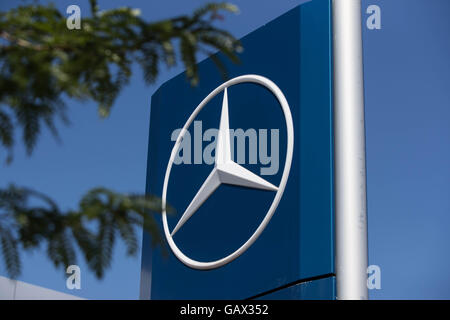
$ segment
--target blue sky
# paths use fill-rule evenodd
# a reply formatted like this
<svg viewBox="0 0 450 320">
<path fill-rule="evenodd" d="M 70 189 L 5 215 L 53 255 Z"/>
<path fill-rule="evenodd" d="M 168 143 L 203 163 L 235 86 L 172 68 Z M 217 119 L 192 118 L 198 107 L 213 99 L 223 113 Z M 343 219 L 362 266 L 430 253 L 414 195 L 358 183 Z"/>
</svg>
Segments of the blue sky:
<svg viewBox="0 0 450 320">
<path fill-rule="evenodd" d="M 446 245 L 450 240 L 450 92 L 450 21 L 447 16 L 450 11 L 450 2 L 446 0 L 363 0 L 363 8 L 377 3 L 382 9 L 382 30 L 363 30 L 364 51 L 369 231 L 369 263 L 380 265 L 382 273 L 382 289 L 370 292 L 371 298 L 445 298 L 450 299 L 450 259 Z M 123 192 L 143 192 L 145 187 L 150 97 L 160 84 L 182 71 L 180 66 L 162 72 L 156 84 L 147 87 L 138 68 L 115 104 L 109 119 L 98 119 L 96 104 L 67 101 L 71 125 L 67 127 L 59 125 L 62 143 L 55 141 L 49 132 L 44 131 L 32 156 L 28 157 L 20 144 L 16 146 L 14 162 L 10 165 L 0 164 L 0 187 L 12 183 L 33 187 L 52 196 L 64 208 L 74 208 L 82 195 L 91 188 L 102 185 Z M 82 290 L 70 291 L 65 288 L 65 276 L 62 270 L 55 270 L 43 252 L 22 253 L 23 271 L 20 280 L 91 299 L 137 299 L 139 292 L 140 257 L 126 257 L 123 245 L 119 245 L 115 251 L 112 267 L 103 280 L 97 280 L 81 260 Z M 236 1 L 241 11 L 240 15 L 229 15 L 219 24 L 239 38 L 305 1 L 283 0 Z M 207 1 L 166 0 L 162 1 L 99 1 L 100 9 L 127 5 L 141 9 L 143 16 L 150 21 L 192 12 Z M 70 3 L 80 5 L 82 15 L 89 12 L 88 1 L 65 0 L 56 2 L 63 12 Z M 2 2 L 0 9 L 5 10 L 16 4 Z M 3 265 L 0 265 L 0 274 L 5 274 Z"/>
</svg>

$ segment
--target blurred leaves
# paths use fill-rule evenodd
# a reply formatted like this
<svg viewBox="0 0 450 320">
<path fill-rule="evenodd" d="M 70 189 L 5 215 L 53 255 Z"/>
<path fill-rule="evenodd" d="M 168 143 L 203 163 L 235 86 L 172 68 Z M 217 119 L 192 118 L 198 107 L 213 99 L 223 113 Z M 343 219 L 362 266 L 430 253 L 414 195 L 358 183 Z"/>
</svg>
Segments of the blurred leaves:
<svg viewBox="0 0 450 320">
<path fill-rule="evenodd" d="M 110 266 L 112 259 L 112 252 L 117 239 L 122 239 L 126 245 L 127 255 L 133 255 L 137 253 L 139 246 L 137 233 L 138 227 L 142 227 L 151 234 L 154 245 L 163 243 L 159 229 L 152 212 L 161 212 L 161 200 L 155 196 L 129 195 L 120 194 L 104 188 L 96 188 L 89 191 L 80 201 L 78 210 L 62 212 L 53 200 L 41 193 L 27 188 L 21 188 L 11 185 L 7 188 L 0 190 L 0 241 L 6 269 L 11 277 L 16 277 L 20 272 L 19 248 L 28 250 L 45 246 L 48 257 L 56 267 L 61 267 L 65 270 L 68 265 L 75 264 L 77 260 L 77 251 L 82 253 L 90 269 L 100 278 L 104 275 L 105 270 Z M 169 207 L 168 212 L 174 211 Z"/>
<path fill-rule="evenodd" d="M 95 0 L 90 0 L 90 17 L 82 11 L 81 30 L 69 30 L 66 25 L 67 16 L 52 5 L 40 5 L 35 2 L 29 5 L 22 5 L 0 14 L 0 145 L 8 152 L 6 160 L 11 161 L 15 138 L 15 128 L 21 129 L 23 141 L 30 155 L 35 146 L 43 126 L 48 128 L 57 138 L 56 119 L 69 123 L 63 98 L 67 97 L 81 101 L 92 100 L 97 103 L 100 117 L 107 117 L 115 100 L 123 88 L 128 83 L 132 73 L 132 66 L 135 62 L 141 67 L 145 82 L 150 83 L 155 81 L 162 67 L 172 67 L 180 60 L 186 69 L 186 75 L 193 86 L 199 81 L 196 63 L 198 53 L 213 54 L 218 49 L 234 62 L 239 62 L 236 54 L 241 48 L 239 42 L 230 33 L 214 26 L 214 22 L 224 18 L 221 12 L 237 12 L 237 7 L 227 3 L 208 4 L 192 14 L 150 23 L 140 17 L 140 10 L 126 7 L 101 11 Z M 139 248 L 136 230 L 142 227 L 151 234 L 153 245 L 164 244 L 152 213 L 161 211 L 161 200 L 153 196 L 119 194 L 104 188 L 97 188 L 90 191 L 81 199 L 78 210 L 63 212 L 51 198 L 37 191 L 12 185 L 0 190 L 0 244 L 6 268 L 11 278 L 20 274 L 20 249 L 31 250 L 45 245 L 48 256 L 55 266 L 64 268 L 76 262 L 78 252 L 83 255 L 89 267 L 100 278 L 111 264 L 114 245 L 118 239 L 123 239 L 129 255 L 135 255 Z M 223 62 L 215 55 L 213 60 L 224 76 L 226 71 Z"/>
<path fill-rule="evenodd" d="M 91 16 L 82 11 L 81 30 L 69 30 L 66 26 L 67 15 L 62 13 L 52 5 L 23 5 L 6 12 L 0 12 L 0 144 L 9 151 L 8 160 L 11 160 L 11 151 L 14 144 L 14 126 L 21 127 L 23 140 L 29 153 L 34 149 L 42 126 L 47 126 L 56 137 L 55 119 L 60 119 L 67 123 L 65 108 L 62 98 L 64 95 L 79 100 L 94 100 L 98 105 L 99 116 L 106 117 L 119 93 L 128 82 L 132 73 L 132 63 L 138 63 L 142 69 L 145 82 L 150 83 L 155 81 L 162 66 L 172 67 L 178 61 L 182 61 L 191 84 L 195 85 L 199 81 L 196 64 L 198 52 L 210 54 L 219 49 L 234 62 L 238 61 L 236 52 L 240 50 L 240 44 L 230 33 L 214 26 L 214 22 L 223 19 L 221 11 L 237 12 L 237 7 L 227 3 L 208 4 L 196 10 L 193 14 L 150 23 L 140 17 L 140 10 L 126 7 L 101 11 L 95 0 L 90 0 Z M 221 71 L 225 72 L 222 62 L 215 57 L 215 61 Z"/>
</svg>

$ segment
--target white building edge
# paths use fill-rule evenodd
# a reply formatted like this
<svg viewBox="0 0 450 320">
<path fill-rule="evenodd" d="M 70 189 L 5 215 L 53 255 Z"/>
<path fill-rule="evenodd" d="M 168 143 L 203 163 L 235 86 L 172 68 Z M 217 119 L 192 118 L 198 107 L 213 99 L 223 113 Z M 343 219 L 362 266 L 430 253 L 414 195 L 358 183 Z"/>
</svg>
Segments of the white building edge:
<svg viewBox="0 0 450 320">
<path fill-rule="evenodd" d="M 7 278 L 0 275 L 0 300 L 84 300 L 83 298 L 49 289 L 24 282 Z"/>
</svg>

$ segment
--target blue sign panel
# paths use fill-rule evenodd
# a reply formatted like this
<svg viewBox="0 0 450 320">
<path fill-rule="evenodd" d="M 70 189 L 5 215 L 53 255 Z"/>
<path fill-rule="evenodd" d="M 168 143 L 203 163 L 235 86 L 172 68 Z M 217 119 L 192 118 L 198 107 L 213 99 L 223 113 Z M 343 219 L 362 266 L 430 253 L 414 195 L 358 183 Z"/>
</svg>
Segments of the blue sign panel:
<svg viewBox="0 0 450 320">
<path fill-rule="evenodd" d="M 225 62 L 229 79 L 251 74 L 269 80 L 275 84 L 287 101 L 292 116 L 293 136 L 289 136 L 289 126 L 279 98 L 270 88 L 255 82 L 235 83 L 218 92 L 195 115 L 185 133 L 181 130 L 203 99 L 225 82 L 212 60 L 207 59 L 198 64 L 200 80 L 200 86 L 192 87 L 187 83 L 185 74 L 181 74 L 162 85 L 152 97 L 147 176 L 147 192 L 162 196 L 169 159 L 173 162 L 167 181 L 167 201 L 176 211 L 167 215 L 167 224 L 178 250 L 189 259 L 199 262 L 217 261 L 232 254 L 248 241 L 266 218 L 278 194 L 289 153 L 288 140 L 293 140 L 292 164 L 288 173 L 288 180 L 274 213 L 266 227 L 259 236 L 242 254 L 218 267 L 197 269 L 178 260 L 171 243 L 164 250 L 151 248 L 151 237 L 144 233 L 141 281 L 141 297 L 155 299 L 240 299 L 254 297 L 264 297 L 264 293 L 279 294 L 286 298 L 334 298 L 333 149 L 332 122 L 331 8 L 329 0 L 315 0 L 297 7 L 241 39 L 244 50 L 240 55 L 241 64 L 228 63 L 221 54 L 216 55 Z M 239 174 L 230 171 L 214 175 L 220 148 L 227 145 Z M 228 145 L 221 134 L 224 123 L 230 128 Z M 183 136 L 175 155 L 171 158 L 172 149 L 181 132 Z M 158 221 L 162 221 L 161 214 L 155 214 Z"/>
<path fill-rule="evenodd" d="M 335 281 L 335 276 L 325 276 L 325 277 L 310 281 L 307 280 L 298 284 L 294 284 L 287 287 L 271 291 L 251 298 L 255 299 L 266 300 L 334 300 L 336 296 Z"/>
</svg>

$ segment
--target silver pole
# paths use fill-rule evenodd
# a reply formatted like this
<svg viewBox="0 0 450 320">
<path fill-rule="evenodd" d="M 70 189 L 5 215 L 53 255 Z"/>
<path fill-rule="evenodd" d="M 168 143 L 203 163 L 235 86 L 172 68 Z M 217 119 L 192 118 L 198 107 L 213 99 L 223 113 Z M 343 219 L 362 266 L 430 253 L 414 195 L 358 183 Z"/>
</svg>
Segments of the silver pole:
<svg viewBox="0 0 450 320">
<path fill-rule="evenodd" d="M 335 154 L 335 210 L 336 256 L 336 271 L 337 299 L 368 299 L 367 276 L 366 272 L 368 263 L 367 244 L 366 186 L 365 145 L 364 108 L 362 45 L 361 0 L 332 0 L 334 67 L 334 132 Z"/>
</svg>

